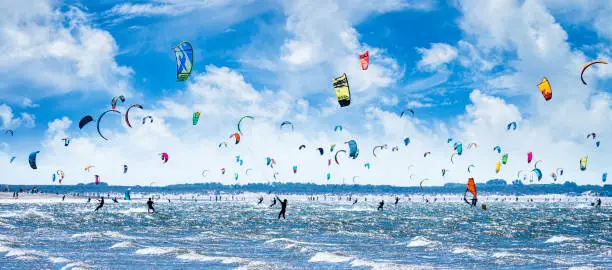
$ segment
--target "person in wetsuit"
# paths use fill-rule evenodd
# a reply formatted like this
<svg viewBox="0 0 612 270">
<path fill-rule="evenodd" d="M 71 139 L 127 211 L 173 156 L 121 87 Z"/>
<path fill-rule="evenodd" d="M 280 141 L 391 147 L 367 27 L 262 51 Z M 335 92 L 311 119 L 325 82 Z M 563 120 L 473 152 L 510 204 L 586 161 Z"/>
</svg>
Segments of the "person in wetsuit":
<svg viewBox="0 0 612 270">
<path fill-rule="evenodd" d="M 112 198 L 113 202 L 115 203 L 119 203 L 116 198 Z"/>
<path fill-rule="evenodd" d="M 269 207 L 274 207 L 272 206 L 276 205 L 277 200 L 275 199 L 277 198 L 273 198 L 273 202 L 272 203 Z"/>
<path fill-rule="evenodd" d="M 383 199 L 380 203 L 379 201 L 379 205 L 377 209 L 379 211 L 383 211 L 384 204 L 384 200 Z"/>
<path fill-rule="evenodd" d="M 63 202 L 65 199 L 65 195 L 63 195 L 62 200 Z"/>
<path fill-rule="evenodd" d="M 357 203 L 358 201 L 358 200 L 356 197 L 354 201 L 353 200 L 353 205 Z"/>
<path fill-rule="evenodd" d="M 396 196 L 395 201 L 395 205 L 397 205 L 400 199 L 398 199 L 400 198 Z"/>
<path fill-rule="evenodd" d="M 104 197 L 101 197 L 99 201 L 99 204 L 94 211 L 95 212 L 101 208 L 103 207 L 104 203 Z"/>
<path fill-rule="evenodd" d="M 276 196 L 276 198 L 281 204 L 281 209 L 278 216 L 278 218 L 279 220 L 282 214 L 283 219 L 286 219 L 286 216 L 285 216 L 287 204 L 288 203 L 287 199 L 282 200 Z"/>
<path fill-rule="evenodd" d="M 258 202 L 257 205 L 259 205 L 263 203 L 264 198 L 262 197 L 260 197 Z"/>
<path fill-rule="evenodd" d="M 154 202 L 153 202 L 151 198 L 150 197 L 146 203 L 147 203 L 148 210 L 147 210 L 149 214 L 152 210 L 153 213 L 155 213 L 155 209 L 153 207 Z"/>
<path fill-rule="evenodd" d="M 91 197 L 89 197 L 86 204 L 90 203 L 91 199 Z"/>
<path fill-rule="evenodd" d="M 599 208 L 601 207 L 601 200 L 599 197 L 597 200 L 596 207 Z"/>
</svg>

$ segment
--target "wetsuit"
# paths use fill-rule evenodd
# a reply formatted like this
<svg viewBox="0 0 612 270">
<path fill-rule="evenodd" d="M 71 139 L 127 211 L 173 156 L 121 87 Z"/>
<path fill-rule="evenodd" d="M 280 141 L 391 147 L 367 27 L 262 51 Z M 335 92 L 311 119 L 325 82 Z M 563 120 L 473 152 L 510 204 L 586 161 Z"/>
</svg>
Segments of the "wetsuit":
<svg viewBox="0 0 612 270">
<path fill-rule="evenodd" d="M 353 203 L 353 205 L 357 203 L 358 201 L 356 198 Z"/>
<path fill-rule="evenodd" d="M 98 210 L 103 207 L 104 203 L 104 199 L 102 196 L 101 199 L 98 201 L 100 202 L 96 209 L 95 208 L 94 212 Z"/>
<path fill-rule="evenodd" d="M 116 198 L 112 198 L 112 199 L 114 203 L 118 203 L 118 202 Z"/>
<path fill-rule="evenodd" d="M 597 201 L 596 207 L 599 208 L 601 207 L 601 199 L 598 198 Z"/>
<path fill-rule="evenodd" d="M 287 204 L 287 199 L 284 200 L 284 201 L 277 197 L 278 201 L 280 201 L 281 205 L 281 209 L 278 216 L 278 218 L 279 220 L 282 214 L 283 219 L 286 219 L 285 215 Z"/>
<path fill-rule="evenodd" d="M 65 199 L 65 195 L 63 195 L 62 200 L 63 202 Z"/>
<path fill-rule="evenodd" d="M 148 201 L 147 200 L 148 211 L 147 209 L 148 213 L 152 210 L 153 213 L 155 213 L 155 209 L 153 207 L 154 202 L 151 199 L 150 197 Z"/>
<path fill-rule="evenodd" d="M 276 199 L 275 197 L 272 203 L 269 207 L 274 207 L 272 206 L 276 205 L 276 201 L 277 203 Z"/>
<path fill-rule="evenodd" d="M 262 198 L 264 197 L 260 197 L 259 200 L 258 205 L 262 203 L 264 199 Z"/>
<path fill-rule="evenodd" d="M 382 211 L 384 206 L 384 200 L 380 202 L 378 207 L 377 210 Z"/>
<path fill-rule="evenodd" d="M 399 197 L 396 197 L 395 200 L 395 205 L 397 205 L 399 201 Z"/>
<path fill-rule="evenodd" d="M 88 204 L 91 200 L 91 197 L 89 197 L 87 202 Z"/>
<path fill-rule="evenodd" d="M 472 202 L 471 206 L 476 206 L 477 202 L 477 198 L 473 197 L 475 198 L 472 198 Z"/>
</svg>

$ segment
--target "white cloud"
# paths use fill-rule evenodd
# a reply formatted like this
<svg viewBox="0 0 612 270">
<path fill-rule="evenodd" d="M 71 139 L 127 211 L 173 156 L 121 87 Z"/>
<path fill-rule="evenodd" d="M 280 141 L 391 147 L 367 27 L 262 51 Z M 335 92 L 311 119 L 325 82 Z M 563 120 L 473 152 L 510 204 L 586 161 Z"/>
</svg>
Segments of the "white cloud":
<svg viewBox="0 0 612 270">
<path fill-rule="evenodd" d="M 0 88 L 0 98 L 13 99 L 26 97 L 30 99 L 61 94 L 71 91 L 106 91 L 127 90 L 125 82 L 133 72 L 130 68 L 118 64 L 115 60 L 117 53 L 117 44 L 109 33 L 94 27 L 89 21 L 89 15 L 75 7 L 70 7 L 64 13 L 47 1 L 21 1 L 11 3 L 5 6 L 0 5 L 0 44 L 5 60 L 0 63 L 0 74 L 3 78 L 3 84 Z M 13 91 L 14 87 L 19 87 L 23 91 Z"/>
<path fill-rule="evenodd" d="M 36 108 L 40 106 L 38 104 L 34 104 L 31 99 L 30 99 L 26 97 L 24 97 L 22 104 L 23 107 L 28 108 Z"/>
<path fill-rule="evenodd" d="M 12 108 L 5 104 L 1 104 L 0 107 L 0 119 L 2 122 L 2 129 L 14 129 L 19 127 L 23 125 L 27 128 L 33 128 L 35 125 L 35 116 L 31 114 L 25 113 L 26 112 L 21 113 L 21 117 L 15 117 Z"/>
<path fill-rule="evenodd" d="M 422 48 L 417 48 L 417 51 L 422 55 L 422 59 L 417 63 L 418 67 L 425 70 L 435 70 L 446 65 L 456 59 L 458 55 L 457 49 L 450 45 L 443 43 L 432 43 L 430 49 Z"/>
</svg>

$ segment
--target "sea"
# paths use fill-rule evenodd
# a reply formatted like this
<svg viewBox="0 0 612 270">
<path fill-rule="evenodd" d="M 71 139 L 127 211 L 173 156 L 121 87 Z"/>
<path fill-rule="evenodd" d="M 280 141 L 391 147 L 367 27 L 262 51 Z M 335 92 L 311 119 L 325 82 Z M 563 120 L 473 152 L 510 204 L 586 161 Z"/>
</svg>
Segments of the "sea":
<svg viewBox="0 0 612 270">
<path fill-rule="evenodd" d="M 278 219 L 279 203 L 271 207 L 272 194 L 226 196 L 217 201 L 211 196 L 171 195 L 160 193 L 155 201 L 156 213 L 148 213 L 146 206 L 147 195 L 134 194 L 131 201 L 119 199 L 117 204 L 107 198 L 103 207 L 95 213 L 96 199 L 87 204 L 85 198 L 25 200 L 0 200 L 0 269 L 612 269 L 612 202 L 607 198 L 600 209 L 590 205 L 594 198 L 537 197 L 533 202 L 528 198 L 501 197 L 481 199 L 475 208 L 456 198 L 448 198 L 443 195 L 432 195 L 428 198 L 404 197 L 395 205 L 393 196 L 375 194 L 354 196 L 316 195 L 313 199 L 305 195 L 278 195 L 288 199 L 286 219 Z M 385 200 L 383 211 L 376 210 L 380 200 Z M 259 195 L 264 197 L 263 204 L 257 204 Z M 480 208 L 484 201 L 487 210 Z"/>
</svg>

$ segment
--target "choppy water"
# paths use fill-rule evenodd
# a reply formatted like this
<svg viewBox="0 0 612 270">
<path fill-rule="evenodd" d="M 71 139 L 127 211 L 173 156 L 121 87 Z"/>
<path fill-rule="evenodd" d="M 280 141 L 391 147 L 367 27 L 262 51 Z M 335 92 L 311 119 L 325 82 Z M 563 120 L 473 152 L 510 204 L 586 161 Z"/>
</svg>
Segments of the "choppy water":
<svg viewBox="0 0 612 270">
<path fill-rule="evenodd" d="M 73 202 L 20 203 L 0 204 L 0 269 L 63 269 L 80 268 L 107 269 L 203 269 L 232 268 L 260 269 L 331 268 L 386 269 L 420 268 L 445 269 L 529 269 L 581 267 L 612 268 L 612 212 L 609 206 L 597 210 L 583 202 L 528 203 L 489 202 L 487 211 L 468 207 L 464 204 L 445 202 L 431 204 L 403 202 L 396 206 L 388 205 L 383 212 L 377 212 L 374 202 L 366 203 L 289 201 L 287 221 L 275 219 L 279 209 L 250 202 L 160 202 L 155 205 L 159 213 L 147 214 L 143 201 L 115 204 L 107 200 L 105 207 L 97 213 L 92 212 L 95 205 Z"/>
</svg>

